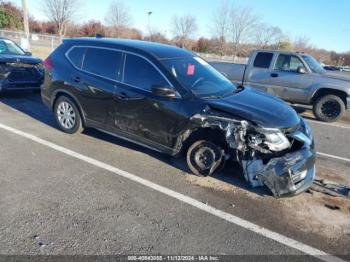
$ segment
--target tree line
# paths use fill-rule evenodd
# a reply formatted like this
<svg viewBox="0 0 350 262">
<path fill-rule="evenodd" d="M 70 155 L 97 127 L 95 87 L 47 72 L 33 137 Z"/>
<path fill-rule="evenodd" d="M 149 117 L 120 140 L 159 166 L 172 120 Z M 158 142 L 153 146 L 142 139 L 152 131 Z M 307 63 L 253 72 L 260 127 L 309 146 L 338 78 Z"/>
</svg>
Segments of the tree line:
<svg viewBox="0 0 350 262">
<path fill-rule="evenodd" d="M 76 23 L 81 14 L 81 0 L 42 0 L 42 13 L 47 16 L 47 21 L 38 21 L 33 16 L 29 16 L 29 26 L 32 33 L 52 34 L 64 37 L 94 36 L 100 34 L 109 37 L 137 39 L 172 44 L 198 52 L 217 54 L 223 56 L 237 56 L 244 57 L 248 56 L 252 49 L 258 48 L 265 49 L 279 49 L 303 51 L 312 55 L 322 63 L 336 65 L 350 65 L 350 53 L 338 53 L 318 48 L 312 45 L 307 37 L 302 37 L 292 40 L 278 27 L 264 23 L 254 12 L 252 8 L 237 6 L 223 1 L 213 12 L 209 20 L 211 34 L 210 38 L 198 37 L 198 28 L 196 17 L 192 15 L 173 16 L 170 21 L 171 38 L 152 25 L 148 24 L 146 33 L 132 26 L 132 15 L 128 7 L 124 2 L 117 0 L 111 3 L 106 13 L 104 21 L 92 20 L 80 24 Z M 22 10 L 9 1 L 0 0 L 0 29 L 23 30 L 22 15 Z"/>
</svg>

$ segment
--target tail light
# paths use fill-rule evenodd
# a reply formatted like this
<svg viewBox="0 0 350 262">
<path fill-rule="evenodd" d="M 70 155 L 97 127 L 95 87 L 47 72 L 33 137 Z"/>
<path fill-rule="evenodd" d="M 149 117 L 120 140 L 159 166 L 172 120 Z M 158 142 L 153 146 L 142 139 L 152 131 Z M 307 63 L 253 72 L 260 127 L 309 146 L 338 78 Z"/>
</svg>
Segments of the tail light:
<svg viewBox="0 0 350 262">
<path fill-rule="evenodd" d="M 53 64 L 50 58 L 51 57 L 47 57 L 44 61 L 45 62 L 43 62 L 46 69 L 51 70 L 53 68 Z"/>
</svg>

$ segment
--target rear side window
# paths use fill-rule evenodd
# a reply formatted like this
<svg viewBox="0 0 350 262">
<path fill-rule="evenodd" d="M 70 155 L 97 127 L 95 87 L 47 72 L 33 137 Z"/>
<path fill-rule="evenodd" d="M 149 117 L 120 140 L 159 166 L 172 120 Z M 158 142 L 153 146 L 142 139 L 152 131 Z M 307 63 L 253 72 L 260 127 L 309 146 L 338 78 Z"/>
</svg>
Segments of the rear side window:
<svg viewBox="0 0 350 262">
<path fill-rule="evenodd" d="M 69 51 L 68 56 L 69 59 L 73 65 L 80 69 L 81 69 L 82 65 L 83 57 L 87 48 L 81 47 L 75 47 Z"/>
<path fill-rule="evenodd" d="M 111 50 L 95 48 L 88 48 L 85 55 L 83 65 L 83 70 L 103 77 L 111 79 L 116 80 L 122 56 L 121 52 Z"/>
<path fill-rule="evenodd" d="M 270 65 L 273 57 L 273 53 L 261 52 L 259 52 L 256 57 L 254 63 L 254 67 L 263 68 L 269 68 Z"/>
<path fill-rule="evenodd" d="M 162 75 L 146 60 L 140 57 L 135 55 L 127 54 L 125 63 L 124 76 L 124 83 L 146 90 L 151 90 L 152 86 L 162 86 L 164 87 L 169 85 Z"/>
</svg>

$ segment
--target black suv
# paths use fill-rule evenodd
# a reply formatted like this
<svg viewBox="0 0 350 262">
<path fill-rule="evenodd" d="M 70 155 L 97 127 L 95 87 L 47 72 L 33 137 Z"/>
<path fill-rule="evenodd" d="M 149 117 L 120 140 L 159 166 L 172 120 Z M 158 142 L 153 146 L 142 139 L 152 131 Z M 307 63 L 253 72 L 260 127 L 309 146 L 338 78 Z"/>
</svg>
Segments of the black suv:
<svg viewBox="0 0 350 262">
<path fill-rule="evenodd" d="M 85 127 L 92 127 L 155 150 L 175 156 L 182 152 L 186 153 L 188 166 L 194 174 L 203 176 L 213 174 L 229 160 L 238 162 L 245 179 L 254 187 L 266 185 L 275 196 L 293 195 L 304 191 L 312 184 L 315 174 L 315 156 L 313 139 L 310 128 L 296 113 L 292 108 L 279 99 L 247 87 L 235 86 L 205 61 L 191 52 L 171 46 L 141 41 L 94 38 L 66 39 L 44 62 L 46 69 L 45 85 L 42 91 L 42 100 L 53 111 L 59 127 L 65 132 L 72 134 L 80 131 Z"/>
</svg>

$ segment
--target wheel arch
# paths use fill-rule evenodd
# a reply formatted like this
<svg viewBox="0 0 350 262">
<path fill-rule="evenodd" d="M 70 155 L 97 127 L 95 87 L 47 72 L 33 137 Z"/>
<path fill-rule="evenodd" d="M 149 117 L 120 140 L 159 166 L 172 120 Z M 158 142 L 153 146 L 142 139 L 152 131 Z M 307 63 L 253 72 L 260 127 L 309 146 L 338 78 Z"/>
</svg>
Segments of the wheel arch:
<svg viewBox="0 0 350 262">
<path fill-rule="evenodd" d="M 345 91 L 332 88 L 318 88 L 314 93 L 311 99 L 311 103 L 314 104 L 317 100 L 319 98 L 326 95 L 335 95 L 340 97 L 344 103 L 346 107 L 348 107 L 346 97 L 347 99 L 347 94 Z"/>
<path fill-rule="evenodd" d="M 185 151 L 195 142 L 199 140 L 205 140 L 210 141 L 222 147 L 225 151 L 229 148 L 228 144 L 226 140 L 226 132 L 217 127 L 198 127 L 191 130 L 190 130 L 189 134 L 186 139 L 182 141 L 180 152 L 184 152 Z"/>
<path fill-rule="evenodd" d="M 86 119 L 85 114 L 78 100 L 73 94 L 66 90 L 62 89 L 57 89 L 59 90 L 54 90 L 56 91 L 52 94 L 51 101 L 51 109 L 54 110 L 55 104 L 58 98 L 62 96 L 65 96 L 69 98 L 73 101 L 75 105 L 78 109 L 81 116 L 83 126 L 85 127 L 86 125 Z"/>
</svg>

